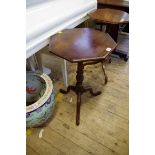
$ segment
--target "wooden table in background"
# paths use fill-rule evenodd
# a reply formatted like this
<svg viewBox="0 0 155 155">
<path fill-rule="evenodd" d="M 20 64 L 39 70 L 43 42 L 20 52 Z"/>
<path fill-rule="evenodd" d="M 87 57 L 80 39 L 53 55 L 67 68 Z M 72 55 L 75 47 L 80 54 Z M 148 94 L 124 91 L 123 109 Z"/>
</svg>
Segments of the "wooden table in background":
<svg viewBox="0 0 155 155">
<path fill-rule="evenodd" d="M 101 8 L 108 8 L 120 10 L 124 11 L 128 13 L 129 13 L 129 0 L 97 0 L 98 5 L 98 9 Z M 124 29 L 123 31 L 129 33 L 129 24 L 127 24 Z"/>
<path fill-rule="evenodd" d="M 98 4 L 98 8 L 110 8 L 117 9 L 128 12 L 129 14 L 129 1 L 125 0 L 97 0 Z"/>
<path fill-rule="evenodd" d="M 103 9 L 98 9 L 94 12 L 89 14 L 90 18 L 94 21 L 96 22 L 94 23 L 101 25 L 105 24 L 106 26 L 106 32 L 110 34 L 110 35 L 115 41 L 116 43 L 118 38 L 119 25 L 121 24 L 125 24 L 129 22 L 129 14 L 126 12 L 120 10 L 105 8 Z M 114 53 L 118 55 L 126 61 L 128 60 L 128 53 L 126 52 L 121 51 L 119 50 L 120 51 L 115 50 Z M 102 32 L 102 28 L 101 26 L 101 30 Z"/>
</svg>

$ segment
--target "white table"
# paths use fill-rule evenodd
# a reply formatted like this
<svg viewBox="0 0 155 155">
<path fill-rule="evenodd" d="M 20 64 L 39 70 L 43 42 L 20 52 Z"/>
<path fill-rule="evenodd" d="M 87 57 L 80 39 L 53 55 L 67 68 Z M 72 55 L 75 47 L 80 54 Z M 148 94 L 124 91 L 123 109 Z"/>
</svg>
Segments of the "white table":
<svg viewBox="0 0 155 155">
<path fill-rule="evenodd" d="M 48 45 L 49 41 L 49 37 L 64 29 L 69 28 L 73 28 L 75 27 L 87 19 L 87 14 L 97 9 L 97 1 L 95 0 L 27 0 L 26 21 L 26 58 L 29 58 L 36 53 L 41 49 Z M 67 80 L 67 74 L 66 61 L 64 60 L 63 62 L 62 69 L 65 85 L 66 86 L 68 85 Z"/>
</svg>

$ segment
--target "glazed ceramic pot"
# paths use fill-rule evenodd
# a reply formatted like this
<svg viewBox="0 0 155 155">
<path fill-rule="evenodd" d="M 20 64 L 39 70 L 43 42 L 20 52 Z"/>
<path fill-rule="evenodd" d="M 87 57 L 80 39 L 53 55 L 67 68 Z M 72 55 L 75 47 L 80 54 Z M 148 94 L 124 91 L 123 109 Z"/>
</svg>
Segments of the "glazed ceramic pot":
<svg viewBox="0 0 155 155">
<path fill-rule="evenodd" d="M 26 126 L 29 127 L 35 127 L 43 125 L 51 116 L 53 112 L 55 102 L 53 86 L 52 80 L 46 74 L 38 72 L 27 72 L 26 75 Z"/>
</svg>

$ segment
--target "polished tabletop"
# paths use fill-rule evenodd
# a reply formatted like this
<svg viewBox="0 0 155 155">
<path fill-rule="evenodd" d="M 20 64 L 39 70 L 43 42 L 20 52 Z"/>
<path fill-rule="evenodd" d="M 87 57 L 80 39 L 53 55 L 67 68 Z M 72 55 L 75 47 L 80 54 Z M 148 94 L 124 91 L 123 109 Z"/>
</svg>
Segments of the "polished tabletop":
<svg viewBox="0 0 155 155">
<path fill-rule="evenodd" d="M 89 14 L 90 17 L 94 20 L 98 22 L 108 23 L 111 24 L 115 24 L 128 23 L 129 21 L 129 14 L 123 11 L 114 9 L 104 8 L 106 9 L 98 9 L 94 12 Z"/>
<path fill-rule="evenodd" d="M 61 32 L 55 35 L 50 38 L 49 49 L 49 51 L 58 56 L 71 62 L 89 61 L 96 60 L 101 60 L 105 58 L 115 49 L 117 45 L 113 39 L 111 38 L 109 34 L 93 29 L 89 28 L 76 28 L 72 29 L 68 29 Z"/>
<path fill-rule="evenodd" d="M 98 4 L 112 5 L 114 6 L 125 7 L 129 7 L 129 0 L 97 0 Z"/>
</svg>

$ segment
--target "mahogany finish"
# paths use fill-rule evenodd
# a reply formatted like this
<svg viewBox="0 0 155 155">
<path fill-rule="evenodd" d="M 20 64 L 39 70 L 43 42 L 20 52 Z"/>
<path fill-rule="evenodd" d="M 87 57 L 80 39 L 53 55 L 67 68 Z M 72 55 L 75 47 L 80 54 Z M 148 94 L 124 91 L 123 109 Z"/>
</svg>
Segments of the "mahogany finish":
<svg viewBox="0 0 155 155">
<path fill-rule="evenodd" d="M 111 48 L 112 51 L 113 51 L 116 45 L 116 44 L 109 35 L 105 33 L 100 33 L 102 32 L 93 29 L 85 28 L 78 28 L 74 29 L 64 30 L 63 32 L 51 37 L 49 47 L 51 52 L 58 56 L 67 60 L 73 63 L 75 62 L 84 61 L 97 60 L 101 60 L 107 57 L 111 52 L 111 51 L 106 51 L 107 47 Z"/>
<path fill-rule="evenodd" d="M 103 8 L 101 9 L 105 8 L 109 8 L 119 10 L 125 11 L 125 12 L 129 13 L 129 1 L 123 0 L 98 0 L 97 7 L 98 9 Z M 130 23 L 126 24 L 125 29 L 124 27 L 123 32 L 125 32 L 129 33 L 129 24 Z"/>
<path fill-rule="evenodd" d="M 115 24 L 119 24 L 128 23 L 129 21 L 129 14 L 123 11 L 119 10 L 111 9 L 107 8 L 105 9 L 98 9 L 94 12 L 89 14 L 89 15 L 94 21 L 104 23 Z"/>
<path fill-rule="evenodd" d="M 74 28 L 76 29 L 64 30 L 63 32 L 51 37 L 49 45 L 49 51 L 56 55 L 73 63 L 77 63 L 77 70 L 76 81 L 77 81 L 75 86 L 68 86 L 67 91 L 61 89 L 60 92 L 65 94 L 72 90 L 77 94 L 77 99 L 76 120 L 76 125 L 79 125 L 80 121 L 80 114 L 81 96 L 83 93 L 89 91 L 91 95 L 95 96 L 101 94 L 100 90 L 97 92 L 93 92 L 92 88 L 88 87 L 89 88 L 84 88 L 83 86 L 84 74 L 83 76 L 84 66 L 99 63 L 103 64 L 102 65 L 103 72 L 105 76 L 105 83 L 106 85 L 108 79 L 105 70 L 103 63 L 108 57 L 111 52 L 115 49 L 117 45 L 113 39 L 109 36 L 109 34 L 92 29 L 88 28 Z"/>
<path fill-rule="evenodd" d="M 97 0 L 98 4 L 109 5 L 111 5 L 121 7 L 129 7 L 129 1 L 121 0 Z"/>
</svg>

